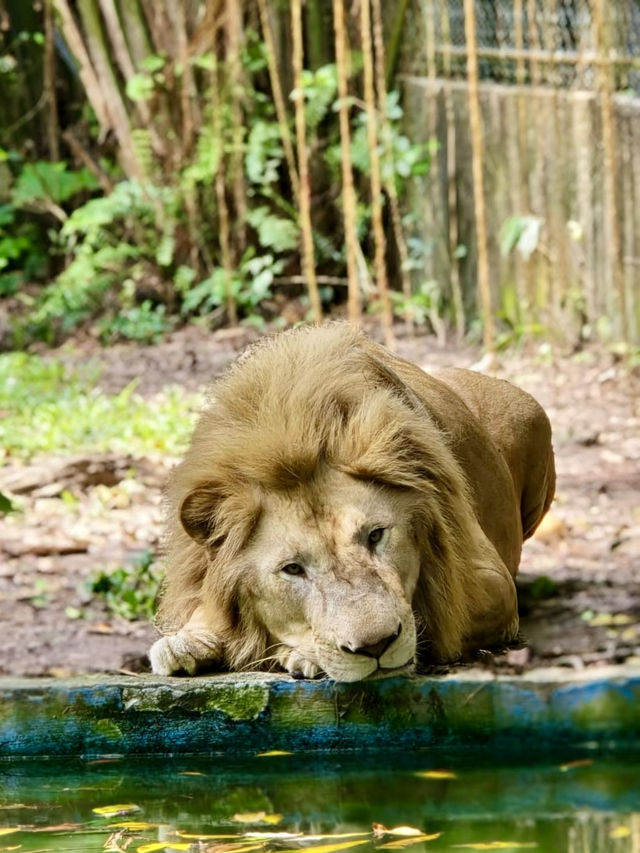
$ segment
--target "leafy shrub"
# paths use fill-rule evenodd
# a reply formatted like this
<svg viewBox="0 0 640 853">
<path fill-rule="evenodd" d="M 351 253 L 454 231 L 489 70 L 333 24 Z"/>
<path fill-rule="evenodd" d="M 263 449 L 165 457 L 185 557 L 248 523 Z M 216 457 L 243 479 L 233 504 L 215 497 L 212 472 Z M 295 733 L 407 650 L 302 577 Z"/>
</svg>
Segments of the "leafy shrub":
<svg viewBox="0 0 640 853">
<path fill-rule="evenodd" d="M 129 621 L 152 619 L 154 612 L 162 575 L 161 571 L 155 560 L 155 555 L 152 549 L 146 549 L 132 566 L 119 568 L 109 572 L 99 571 L 90 580 L 88 584 L 89 592 L 102 598 L 109 611 Z"/>
</svg>

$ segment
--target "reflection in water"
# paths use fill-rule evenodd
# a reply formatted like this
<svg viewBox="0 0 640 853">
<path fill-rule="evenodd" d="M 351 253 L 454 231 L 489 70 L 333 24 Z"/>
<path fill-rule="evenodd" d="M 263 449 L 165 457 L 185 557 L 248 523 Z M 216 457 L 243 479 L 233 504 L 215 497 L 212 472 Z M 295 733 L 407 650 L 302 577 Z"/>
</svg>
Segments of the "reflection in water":
<svg viewBox="0 0 640 853">
<path fill-rule="evenodd" d="M 288 756 L 233 758 L 126 760 L 74 762 L 0 762 L 0 851 L 113 851 L 187 850 L 191 853 L 254 853 L 318 848 L 318 853 L 352 849 L 358 853 L 402 849 L 415 853 L 461 849 L 533 849 L 558 853 L 640 853 L 640 755 L 563 756 L 540 763 L 522 762 L 517 765 L 482 754 L 469 757 L 429 750 L 400 756 L 395 753 L 354 756 Z M 401 825 L 428 837 L 421 839 L 406 833 L 371 832 L 373 823 L 390 829 Z M 103 814 L 94 810 L 117 805 Z M 449 773 L 426 772 L 445 768 Z"/>
</svg>

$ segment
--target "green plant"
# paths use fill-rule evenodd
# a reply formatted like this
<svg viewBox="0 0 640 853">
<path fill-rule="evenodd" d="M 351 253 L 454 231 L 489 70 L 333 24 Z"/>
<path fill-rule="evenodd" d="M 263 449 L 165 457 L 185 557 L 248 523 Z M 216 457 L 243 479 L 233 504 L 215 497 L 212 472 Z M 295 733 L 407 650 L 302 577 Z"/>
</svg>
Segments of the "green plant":
<svg viewBox="0 0 640 853">
<path fill-rule="evenodd" d="M 6 515 L 16 510 L 10 498 L 0 491 L 0 516 Z"/>
<path fill-rule="evenodd" d="M 114 395 L 108 395 L 97 388 L 98 370 L 90 363 L 80 368 L 71 368 L 59 361 L 18 352 L 0 355 L 0 409 L 3 413 L 0 423 L 0 457 L 27 458 L 42 452 L 76 452 L 89 449 L 96 452 L 162 452 L 177 455 L 184 450 L 200 400 L 198 395 L 185 393 L 181 388 L 167 388 L 160 394 L 143 398 L 135 393 L 135 382 Z"/>
<path fill-rule="evenodd" d="M 52 219 L 59 226 L 69 217 L 63 205 L 96 190 L 97 186 L 96 178 L 86 169 L 70 170 L 65 162 L 50 163 L 45 161 L 25 162 L 14 152 L 0 149 L 0 165 L 5 167 L 4 175 L 9 184 L 9 189 L 0 205 L 0 297 L 16 294 L 24 284 L 44 280 L 51 270 L 51 259 L 59 250 L 57 243 L 57 230 L 51 226 Z"/>
<path fill-rule="evenodd" d="M 109 611 L 129 621 L 142 619 L 149 620 L 153 617 L 161 579 L 161 571 L 155 560 L 155 555 L 152 549 L 146 549 L 131 566 L 121 567 L 111 571 L 99 571 L 88 582 L 89 592 L 102 598 Z"/>
<path fill-rule="evenodd" d="M 134 340 L 141 343 L 157 343 L 173 325 L 174 321 L 166 316 L 166 310 L 164 305 L 153 305 L 148 299 L 139 304 L 121 311 L 114 317 L 105 317 L 99 322 L 100 336 L 104 344 L 119 339 Z"/>
<path fill-rule="evenodd" d="M 438 331 L 442 324 L 441 316 L 442 306 L 442 295 L 438 283 L 434 280 L 426 280 L 416 287 L 410 298 L 406 298 L 400 291 L 390 291 L 394 312 L 398 316 L 408 318 L 419 326 L 424 326 L 428 321 L 434 330 Z"/>
</svg>

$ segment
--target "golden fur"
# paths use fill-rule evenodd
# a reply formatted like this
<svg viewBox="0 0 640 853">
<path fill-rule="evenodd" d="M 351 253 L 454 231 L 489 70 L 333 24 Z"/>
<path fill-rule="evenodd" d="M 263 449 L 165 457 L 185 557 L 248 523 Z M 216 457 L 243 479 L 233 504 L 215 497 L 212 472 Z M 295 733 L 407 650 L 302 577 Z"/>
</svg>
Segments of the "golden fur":
<svg viewBox="0 0 640 853">
<path fill-rule="evenodd" d="M 548 419 L 534 399 L 508 383 L 458 369 L 434 377 L 387 352 L 358 331 L 340 323 L 286 332 L 258 343 L 217 382 L 182 463 L 175 469 L 168 491 L 167 571 L 158 623 L 166 635 L 151 648 L 152 667 L 160 673 L 203 668 L 258 668 L 276 661 L 296 674 L 313 675 L 320 670 L 342 680 L 354 680 L 379 667 L 399 665 L 415 655 L 415 627 L 421 659 L 450 662 L 477 648 L 506 643 L 517 634 L 518 622 L 514 581 L 523 539 L 532 533 L 551 503 L 555 480 Z M 299 538 L 306 529 L 314 540 L 314 584 L 278 574 L 275 567 L 258 568 L 265 553 L 274 554 L 288 536 Z M 377 510 L 395 520 L 373 531 L 385 544 L 357 544 L 358 530 L 370 530 Z M 374 649 L 381 637 L 394 634 L 403 631 L 376 663 L 357 647 Z M 350 606 L 356 589 L 361 606 Z M 409 567 L 415 554 L 415 578 Z M 255 591 L 264 589 L 268 604 Z"/>
</svg>

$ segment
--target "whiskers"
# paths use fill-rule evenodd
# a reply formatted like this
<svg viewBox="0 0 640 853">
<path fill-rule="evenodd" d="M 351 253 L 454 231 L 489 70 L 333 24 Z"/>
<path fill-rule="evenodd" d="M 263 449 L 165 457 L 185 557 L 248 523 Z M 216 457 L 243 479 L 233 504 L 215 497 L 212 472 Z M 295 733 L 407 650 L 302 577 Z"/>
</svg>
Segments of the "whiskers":
<svg viewBox="0 0 640 853">
<path fill-rule="evenodd" d="M 265 668 L 271 671 L 274 667 L 274 665 L 279 664 L 279 658 L 276 653 L 268 654 L 271 650 L 278 650 L 283 648 L 283 644 L 279 643 L 275 643 L 268 646 L 264 649 L 264 656 L 248 661 L 241 666 L 240 671 L 246 672 L 260 668 L 267 664 L 271 664 L 271 666 Z"/>
</svg>

